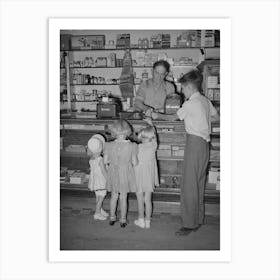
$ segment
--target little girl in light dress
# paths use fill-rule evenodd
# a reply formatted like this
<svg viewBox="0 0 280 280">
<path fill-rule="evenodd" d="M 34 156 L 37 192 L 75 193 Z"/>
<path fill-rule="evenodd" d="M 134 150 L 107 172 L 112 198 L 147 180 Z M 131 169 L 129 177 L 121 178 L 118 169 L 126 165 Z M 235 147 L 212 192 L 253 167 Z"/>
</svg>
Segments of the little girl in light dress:
<svg viewBox="0 0 280 280">
<path fill-rule="evenodd" d="M 110 222 L 109 224 L 113 226 L 117 220 L 116 213 L 117 203 L 120 196 L 120 211 L 121 209 L 120 225 L 123 229 L 127 224 L 127 193 L 136 191 L 136 183 L 133 165 L 137 164 L 137 144 L 130 141 L 127 138 L 132 132 L 130 125 L 124 120 L 116 120 L 110 128 L 112 135 L 116 140 L 106 143 L 104 153 L 104 160 L 105 164 L 108 164 L 108 176 L 107 189 L 111 191 L 110 210 Z"/>
<path fill-rule="evenodd" d="M 94 215 L 94 220 L 106 220 L 109 215 L 102 207 L 103 202 L 107 192 L 106 189 L 106 180 L 107 174 L 103 159 L 101 153 L 105 144 L 105 140 L 103 136 L 99 134 L 95 134 L 88 142 L 88 155 L 90 155 L 89 166 L 90 164 L 90 171 L 89 182 L 88 186 L 89 190 L 95 192 L 96 200 L 96 207 Z"/>
<path fill-rule="evenodd" d="M 136 193 L 138 205 L 138 219 L 134 221 L 135 225 L 136 225 L 142 228 L 150 228 L 150 224 L 152 209 L 152 193 L 154 190 L 154 186 L 159 186 L 158 170 L 157 166 L 156 155 L 157 146 L 155 130 L 153 126 L 149 125 L 139 132 L 138 137 L 141 142 L 138 146 L 138 165 L 134 167 L 136 179 L 136 186 L 137 188 Z M 145 220 L 144 217 L 144 211 L 145 213 Z"/>
</svg>

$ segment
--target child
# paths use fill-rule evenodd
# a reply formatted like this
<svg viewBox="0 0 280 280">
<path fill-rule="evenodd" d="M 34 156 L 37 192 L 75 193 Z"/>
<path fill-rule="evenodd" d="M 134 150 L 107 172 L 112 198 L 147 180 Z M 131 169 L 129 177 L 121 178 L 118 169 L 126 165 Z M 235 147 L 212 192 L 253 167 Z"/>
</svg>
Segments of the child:
<svg viewBox="0 0 280 280">
<path fill-rule="evenodd" d="M 105 144 L 105 140 L 102 135 L 96 134 L 88 141 L 88 153 L 91 157 L 89 161 L 90 167 L 90 174 L 88 187 L 91 191 L 95 191 L 96 201 L 96 207 L 94 215 L 94 220 L 106 220 L 109 214 L 102 209 L 102 205 L 106 194 L 106 178 L 107 174 L 104 164 L 102 156 L 101 158 L 101 153 Z"/>
<path fill-rule="evenodd" d="M 152 208 L 152 193 L 155 186 L 159 186 L 158 172 L 156 159 L 156 155 L 155 155 L 157 147 L 155 131 L 154 127 L 150 125 L 140 131 L 138 135 L 139 139 L 142 143 L 138 145 L 138 164 L 135 168 L 135 171 L 137 191 L 136 192 L 138 204 L 138 210 L 139 214 L 138 219 L 134 223 L 138 226 L 142 228 L 150 228 L 150 223 Z M 144 207 L 146 216 L 144 221 Z"/>
<path fill-rule="evenodd" d="M 126 227 L 127 223 L 126 217 L 127 213 L 127 192 L 136 192 L 136 183 L 134 171 L 133 166 L 137 164 L 137 144 L 131 142 L 126 138 L 132 133 L 130 126 L 126 121 L 122 120 L 117 120 L 112 124 L 111 129 L 112 136 L 116 138 L 115 141 L 110 142 L 105 144 L 104 159 L 105 164 L 109 163 L 108 170 L 108 182 L 107 187 L 111 190 L 110 211 L 110 225 L 114 225 L 116 221 L 116 209 L 119 196 L 120 196 L 120 206 L 121 210 L 120 227 Z"/>
<path fill-rule="evenodd" d="M 152 113 L 152 119 L 160 118 L 165 120 L 172 121 L 177 119 L 184 120 L 185 128 L 187 135 L 186 140 L 183 171 L 183 175 L 181 187 L 181 207 L 182 228 L 175 233 L 178 235 L 187 235 L 196 230 L 204 223 L 204 192 L 207 169 L 209 158 L 209 147 L 211 128 L 211 121 L 219 121 L 219 116 L 211 101 L 201 94 L 201 89 L 203 78 L 202 74 L 196 70 L 192 70 L 180 78 L 178 82 L 182 85 L 182 91 L 186 100 L 180 109 L 173 115 L 167 115 L 156 113 Z"/>
</svg>

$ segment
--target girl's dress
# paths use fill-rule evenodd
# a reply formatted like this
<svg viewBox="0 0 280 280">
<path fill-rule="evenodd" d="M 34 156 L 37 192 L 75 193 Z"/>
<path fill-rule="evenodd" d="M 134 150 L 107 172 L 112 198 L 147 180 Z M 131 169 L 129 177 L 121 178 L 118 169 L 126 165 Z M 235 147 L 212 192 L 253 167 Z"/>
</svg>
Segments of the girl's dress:
<svg viewBox="0 0 280 280">
<path fill-rule="evenodd" d="M 116 192 L 120 193 L 135 192 L 136 190 L 136 182 L 135 175 L 132 163 L 132 156 L 137 154 L 137 144 L 133 143 L 128 140 L 122 141 L 115 141 L 106 143 L 105 146 L 104 155 L 108 155 L 109 165 L 108 169 L 107 186 L 107 190 Z"/>
<path fill-rule="evenodd" d="M 102 172 L 99 164 L 103 159 L 100 155 L 98 158 L 92 159 L 89 160 L 90 168 L 90 172 L 88 188 L 92 191 L 101 190 L 105 190 L 106 188 L 106 180 Z"/>
<path fill-rule="evenodd" d="M 157 146 L 156 142 L 149 142 L 147 143 L 143 143 L 138 145 L 138 164 L 135 168 L 135 172 L 137 187 L 137 192 L 153 192 L 154 188 L 154 186 L 159 186 L 158 170 L 157 165 L 156 157 L 155 153 L 156 153 Z"/>
</svg>

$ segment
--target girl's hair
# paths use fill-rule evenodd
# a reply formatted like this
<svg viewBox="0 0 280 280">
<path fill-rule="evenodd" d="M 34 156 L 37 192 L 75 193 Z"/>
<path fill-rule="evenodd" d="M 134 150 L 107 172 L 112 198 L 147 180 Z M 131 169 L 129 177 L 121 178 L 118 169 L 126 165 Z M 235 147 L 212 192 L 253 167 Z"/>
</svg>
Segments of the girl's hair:
<svg viewBox="0 0 280 280">
<path fill-rule="evenodd" d="M 203 78 L 202 74 L 197 70 L 192 70 L 181 77 L 178 82 L 184 85 L 187 85 L 189 83 L 194 85 L 198 91 L 201 91 L 202 84 Z"/>
<path fill-rule="evenodd" d="M 140 130 L 138 136 L 139 140 L 148 139 L 151 143 L 151 141 L 156 139 L 156 135 L 154 127 L 153 127 L 149 125 L 144 128 Z"/>
<path fill-rule="evenodd" d="M 110 128 L 110 130 L 112 134 L 113 137 L 117 137 L 119 135 L 123 135 L 127 136 L 127 137 L 131 135 L 132 131 L 131 127 L 127 121 L 123 120 L 118 120 L 114 121 Z"/>
</svg>

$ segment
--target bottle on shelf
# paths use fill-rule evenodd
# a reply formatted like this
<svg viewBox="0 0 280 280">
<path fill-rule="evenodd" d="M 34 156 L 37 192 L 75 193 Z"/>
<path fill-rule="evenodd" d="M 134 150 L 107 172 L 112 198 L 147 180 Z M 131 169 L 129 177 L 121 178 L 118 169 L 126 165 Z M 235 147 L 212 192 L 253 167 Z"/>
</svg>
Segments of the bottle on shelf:
<svg viewBox="0 0 280 280">
<path fill-rule="evenodd" d="M 140 37 L 138 40 L 138 48 L 142 48 L 142 39 Z"/>
</svg>

